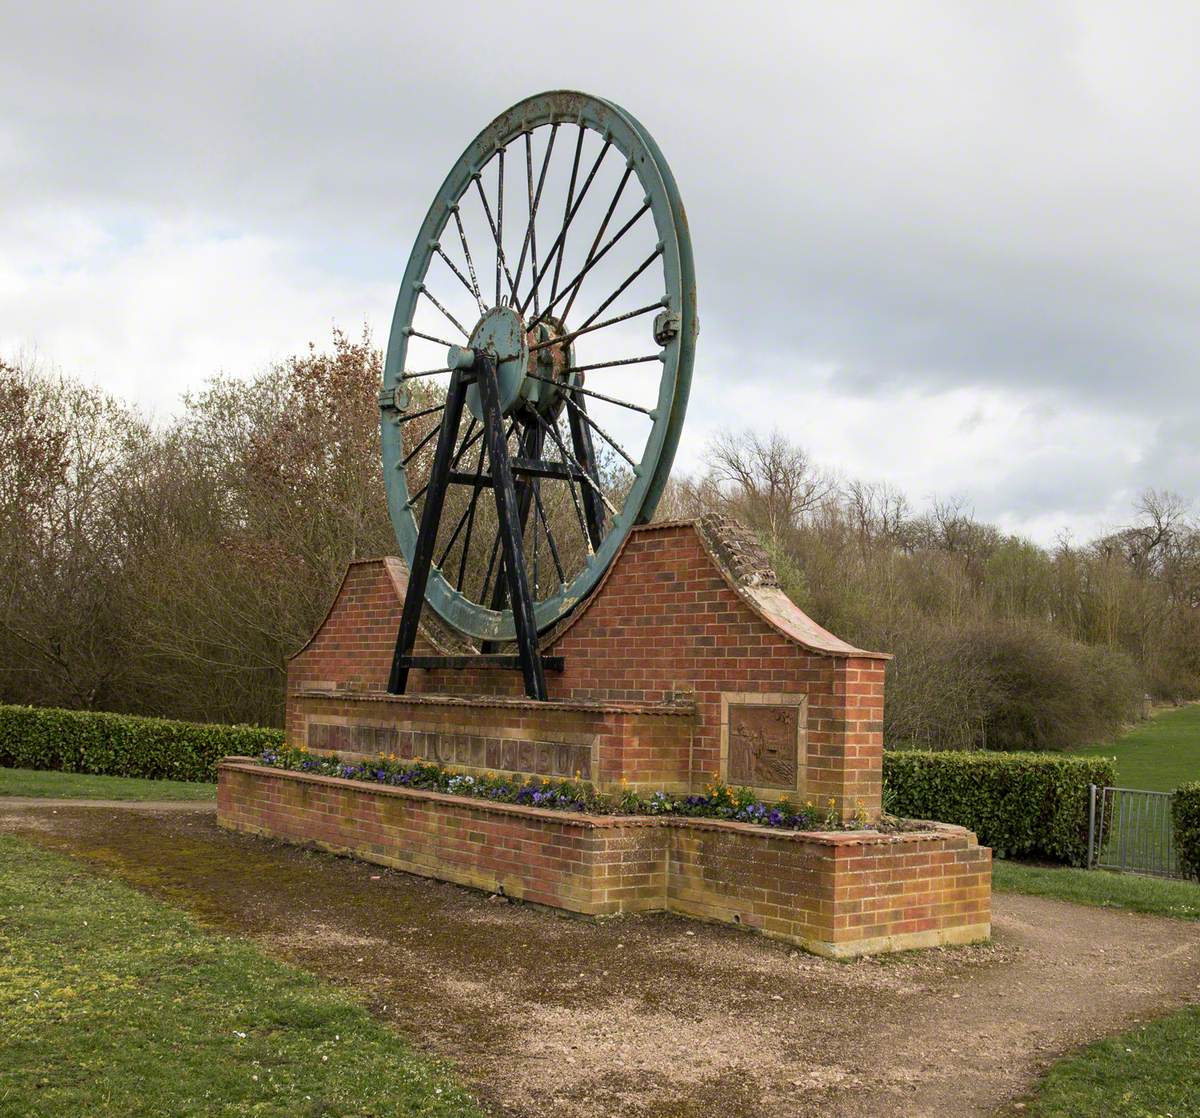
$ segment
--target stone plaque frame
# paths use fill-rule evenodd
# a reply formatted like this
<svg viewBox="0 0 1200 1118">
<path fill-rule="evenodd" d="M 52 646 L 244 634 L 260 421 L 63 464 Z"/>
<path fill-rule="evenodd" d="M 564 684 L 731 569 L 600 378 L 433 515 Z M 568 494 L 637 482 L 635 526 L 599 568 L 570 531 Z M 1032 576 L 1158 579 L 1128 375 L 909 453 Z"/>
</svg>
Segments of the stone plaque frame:
<svg viewBox="0 0 1200 1118">
<path fill-rule="evenodd" d="M 732 785 L 750 787 L 765 799 L 778 798 L 785 793 L 802 793 L 806 785 L 807 723 L 808 695 L 802 693 L 756 692 L 752 693 L 721 693 L 720 755 L 720 777 Z M 794 737 L 787 727 L 787 741 L 782 743 L 789 751 L 777 767 L 795 774 L 789 782 L 784 776 L 772 780 L 769 773 L 756 772 L 740 763 L 736 742 L 740 726 L 756 730 L 770 710 L 787 712 L 785 723 L 795 717 Z"/>
</svg>

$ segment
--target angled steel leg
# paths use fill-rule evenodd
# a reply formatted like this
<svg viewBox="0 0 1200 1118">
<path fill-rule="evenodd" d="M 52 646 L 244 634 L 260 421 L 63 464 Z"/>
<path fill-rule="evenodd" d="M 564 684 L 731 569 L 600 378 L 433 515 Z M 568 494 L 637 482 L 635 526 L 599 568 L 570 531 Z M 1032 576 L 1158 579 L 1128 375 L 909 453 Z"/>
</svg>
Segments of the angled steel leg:
<svg viewBox="0 0 1200 1118">
<path fill-rule="evenodd" d="M 407 663 L 416 639 L 437 532 L 447 489 L 452 457 L 466 394 L 466 384 L 461 373 L 457 371 L 451 379 L 427 489 L 393 659 L 388 688 L 389 693 L 403 694 L 406 689 L 409 668 Z"/>
</svg>

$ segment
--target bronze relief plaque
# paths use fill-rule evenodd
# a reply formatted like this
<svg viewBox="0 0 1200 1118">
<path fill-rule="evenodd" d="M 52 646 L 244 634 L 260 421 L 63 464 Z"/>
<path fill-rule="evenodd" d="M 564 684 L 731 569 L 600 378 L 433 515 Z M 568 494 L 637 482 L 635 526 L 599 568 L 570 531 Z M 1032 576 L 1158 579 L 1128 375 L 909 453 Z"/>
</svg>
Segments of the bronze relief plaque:
<svg viewBox="0 0 1200 1118">
<path fill-rule="evenodd" d="M 731 784 L 795 789 L 798 784 L 800 706 L 793 704 L 731 704 L 728 708 L 728 779 Z"/>
</svg>

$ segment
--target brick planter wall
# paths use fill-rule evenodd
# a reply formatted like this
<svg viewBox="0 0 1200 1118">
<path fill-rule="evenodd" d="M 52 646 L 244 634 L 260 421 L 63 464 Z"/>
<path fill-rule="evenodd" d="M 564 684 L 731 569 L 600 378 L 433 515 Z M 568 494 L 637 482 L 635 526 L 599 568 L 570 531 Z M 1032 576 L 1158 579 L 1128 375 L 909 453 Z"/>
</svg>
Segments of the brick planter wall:
<svg viewBox="0 0 1200 1118">
<path fill-rule="evenodd" d="M 781 832 L 718 820 L 580 815 L 284 771 L 232 757 L 219 765 L 218 821 L 230 829 L 306 844 L 419 874 L 589 915 L 664 910 L 741 926 L 835 957 L 987 939 L 990 929 L 990 852 L 963 828 L 940 825 L 934 831 L 887 835 L 874 832 Z"/>
</svg>

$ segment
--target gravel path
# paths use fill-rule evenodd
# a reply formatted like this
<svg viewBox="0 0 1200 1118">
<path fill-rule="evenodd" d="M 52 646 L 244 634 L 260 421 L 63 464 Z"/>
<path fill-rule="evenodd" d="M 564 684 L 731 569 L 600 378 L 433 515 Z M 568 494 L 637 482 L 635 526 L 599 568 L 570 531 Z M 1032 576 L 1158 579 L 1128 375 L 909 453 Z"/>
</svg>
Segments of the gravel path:
<svg viewBox="0 0 1200 1118">
<path fill-rule="evenodd" d="M 1200 925 L 1008 894 L 995 897 L 994 943 L 843 963 L 820 959 L 736 930 L 661 915 L 590 922 L 355 862 L 219 831 L 211 815 L 195 811 L 2 810 L 0 827 L 88 860 L 110 873 L 195 912 L 210 925 L 255 937 L 272 952 L 354 990 L 380 1018 L 393 1023 L 417 1044 L 453 1060 L 494 1113 L 515 1116 L 670 1118 L 746 1115 L 899 1118 L 989 1116 L 1029 1086 L 1049 1060 L 1084 1043 L 1200 998 Z"/>
</svg>

